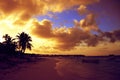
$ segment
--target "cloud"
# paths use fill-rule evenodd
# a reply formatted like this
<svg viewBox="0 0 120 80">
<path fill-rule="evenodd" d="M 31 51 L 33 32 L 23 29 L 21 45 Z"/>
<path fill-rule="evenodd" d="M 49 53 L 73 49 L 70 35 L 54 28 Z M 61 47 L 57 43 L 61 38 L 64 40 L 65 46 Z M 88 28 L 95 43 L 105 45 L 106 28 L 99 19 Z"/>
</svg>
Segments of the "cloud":
<svg viewBox="0 0 120 80">
<path fill-rule="evenodd" d="M 112 42 L 120 41 L 120 36 L 119 38 L 120 32 L 120 30 L 118 30 L 111 32 L 103 32 L 100 30 L 96 21 L 96 17 L 94 13 L 90 12 L 87 8 L 87 6 L 99 2 L 99 0 L 59 0 L 0 0 L 0 24 L 5 26 L 5 29 L 2 28 L 2 29 L 5 33 L 8 25 L 10 28 L 9 30 L 11 34 L 11 30 L 14 31 L 14 30 L 21 31 L 24 29 L 17 26 L 16 25 L 22 26 L 23 24 L 27 31 L 28 28 L 30 28 L 29 29 L 33 36 L 37 36 L 39 38 L 51 39 L 51 38 L 57 42 L 56 46 L 54 48 L 62 50 L 70 50 L 78 46 L 82 43 L 84 43 L 89 46 L 96 46 L 101 42 L 103 41 Z M 66 10 L 75 8 L 77 7 L 78 12 L 81 14 L 86 14 L 86 17 L 83 19 L 79 21 L 75 20 L 74 21 L 75 24 L 74 27 L 68 28 L 64 27 L 58 28 L 53 28 L 52 24 L 54 24 L 49 20 L 45 19 L 41 21 L 36 20 L 38 19 L 32 19 L 36 17 L 34 16 L 39 16 L 43 15 L 54 16 L 48 13 L 50 12 L 54 13 L 58 12 L 62 12 Z M 90 31 L 95 31 L 99 33 L 98 35 L 90 33 L 92 32 Z M 15 26 L 17 28 L 15 28 L 11 26 Z"/>
<path fill-rule="evenodd" d="M 77 10 L 80 15 L 85 14 L 86 14 L 90 11 L 86 8 L 88 7 L 84 5 L 80 5 L 78 9 Z"/>
<path fill-rule="evenodd" d="M 97 35 L 93 35 L 84 42 L 87 43 L 88 46 L 97 46 L 99 43 L 99 39 Z"/>
<path fill-rule="evenodd" d="M 70 28 L 59 31 L 59 28 L 58 30 L 55 34 L 55 37 L 58 42 L 57 48 L 61 49 L 62 50 L 70 50 L 74 48 L 80 44 L 81 42 L 82 44 L 82 40 L 83 41 L 90 37 L 90 34 L 85 32 L 78 28 L 72 27 L 74 28 Z"/>
<path fill-rule="evenodd" d="M 80 9 L 81 12 L 84 12 L 85 6 L 93 4 L 99 2 L 99 0 L 64 0 L 0 0 L 0 22 L 1 26 L 3 26 L 6 28 L 1 28 L 5 31 L 3 32 L 7 32 L 8 29 L 10 34 L 12 29 L 14 32 L 18 32 L 24 30 L 30 30 L 33 35 L 38 37 L 41 38 L 47 38 L 45 39 L 54 38 L 58 43 L 58 44 L 56 48 L 64 49 L 70 49 L 77 45 L 79 45 L 79 41 L 80 42 L 88 37 L 89 37 L 89 33 L 85 32 L 80 29 L 74 28 L 76 27 L 70 28 L 64 28 L 64 27 L 53 29 L 52 24 L 52 22 L 48 20 L 44 19 L 43 21 L 39 21 L 36 19 L 32 19 L 35 18 L 37 16 L 45 15 L 52 16 L 54 15 L 49 14 L 49 12 L 54 13 L 58 12 L 58 13 L 62 12 L 66 10 L 72 9 L 81 6 Z M 22 28 L 19 26 L 23 26 Z M 28 27 L 29 26 L 31 27 Z"/>
<path fill-rule="evenodd" d="M 111 32 L 104 32 L 102 33 L 102 37 L 107 38 L 108 41 L 113 43 L 117 41 L 120 41 L 120 30 L 115 30 Z"/>
<path fill-rule="evenodd" d="M 112 43 L 118 41 L 120 41 L 120 36 L 119 38 L 120 32 L 120 30 L 116 30 L 112 32 L 100 32 L 98 31 L 100 30 L 96 30 L 95 31 L 99 32 L 98 33 L 99 34 L 94 34 L 89 31 L 84 30 L 84 27 L 83 28 L 79 27 L 76 27 L 76 24 L 74 27 L 68 28 L 65 27 L 55 28 L 52 27 L 52 22 L 49 20 L 45 19 L 45 20 L 38 22 L 40 21 L 36 21 L 38 20 L 31 22 L 33 23 L 32 27 L 34 28 L 30 30 L 32 31 L 30 32 L 34 35 L 35 35 L 40 38 L 49 39 L 51 39 L 57 42 L 55 47 L 54 48 L 54 49 L 65 50 L 69 50 L 73 49 L 77 46 L 78 46 L 83 43 L 87 45 L 85 46 L 94 46 L 92 47 L 99 45 L 101 43 L 108 42 Z M 94 23 L 94 21 L 89 23 L 89 19 L 86 27 L 85 25 L 85 27 L 91 28 L 90 29 L 90 30 L 94 30 L 91 26 L 87 26 L 89 25 L 95 24 Z"/>
<path fill-rule="evenodd" d="M 33 23 L 33 28 L 32 33 L 39 37 L 48 38 L 52 37 L 53 33 L 52 35 L 52 24 L 49 20 L 45 19 L 40 22 L 36 21 L 38 20 L 33 20 L 32 25 Z"/>
<path fill-rule="evenodd" d="M 120 30 L 115 30 L 114 32 L 113 30 L 113 35 L 115 38 L 115 39 L 119 41 L 120 39 Z"/>
<path fill-rule="evenodd" d="M 6 21 L 7 20 L 6 24 L 8 24 L 8 22 L 14 26 L 21 26 L 25 27 L 27 23 L 28 25 L 29 21 L 37 16 L 48 15 L 48 16 L 57 18 L 57 16 L 53 16 L 55 15 L 49 13 L 49 12 L 54 13 L 58 12 L 59 13 L 69 9 L 72 9 L 77 6 L 78 7 L 82 5 L 86 6 L 92 4 L 99 2 L 99 0 L 88 0 L 90 1 L 86 0 L 68 0 L 70 1 L 66 0 L 0 0 L 0 22 L 1 20 L 4 21 L 2 20 Z"/>
<path fill-rule="evenodd" d="M 33 27 L 32 25 L 33 29 L 31 31 L 32 34 L 35 35 L 40 38 L 50 39 L 51 38 L 55 40 L 56 42 L 57 40 L 57 44 L 55 48 L 62 49 L 62 50 L 66 50 L 71 49 L 78 45 L 79 45 L 80 41 L 81 43 L 83 39 L 84 40 L 90 37 L 90 34 L 81 30 L 82 29 L 74 27 L 72 28 L 64 28 L 66 27 L 56 28 L 52 29 L 52 22 L 51 22 L 48 20 L 44 20 L 40 22 L 36 21 L 37 22 L 33 21 Z"/>
<path fill-rule="evenodd" d="M 83 42 L 87 44 L 85 45 L 91 46 L 95 46 L 97 45 L 99 41 L 97 40 L 99 39 L 97 35 L 94 35 L 89 32 L 85 31 L 78 27 L 66 28 L 67 27 L 56 28 L 52 28 L 52 22 L 51 22 L 48 20 L 44 20 L 40 22 L 36 21 L 36 23 L 34 20 L 33 25 L 33 29 L 31 31 L 32 34 L 35 35 L 40 38 L 51 39 L 51 38 L 56 41 L 57 41 L 56 47 L 54 47 L 55 49 L 66 50 L 70 50 L 74 48 L 75 48 L 75 47 L 80 45 L 80 43 L 84 43 Z"/>
<path fill-rule="evenodd" d="M 0 0 L 0 13 L 1 15 L 0 16 L 3 16 L 0 18 L 4 19 L 9 17 L 10 16 L 14 16 L 11 18 L 16 18 L 14 21 L 14 23 L 17 23 L 15 24 L 19 23 L 23 23 L 23 21 L 27 21 L 28 20 L 35 15 L 40 15 L 46 13 L 42 10 L 46 7 L 45 6 L 43 2 L 39 2 L 39 4 L 37 4 L 37 0 L 33 1 L 35 0 Z"/>
<path fill-rule="evenodd" d="M 99 29 L 97 24 L 95 15 L 92 13 L 88 13 L 90 14 L 86 14 L 88 15 L 83 19 L 79 21 L 75 20 L 74 19 L 74 23 L 76 27 L 80 27 L 82 30 L 90 32 L 88 31 L 95 31 L 100 32 L 100 29 Z"/>
<path fill-rule="evenodd" d="M 87 5 L 99 2 L 99 0 L 88 0 L 90 1 L 86 0 L 68 0 L 70 1 L 66 0 L 56 0 L 58 1 L 54 0 L 0 0 L 0 9 L 1 7 L 0 13 L 6 14 L 8 15 L 12 13 L 17 13 L 15 14 L 21 13 L 21 16 L 20 17 L 24 19 L 29 18 L 32 16 L 37 15 L 45 14 L 49 11 L 54 12 L 61 12 L 67 9 L 69 9 L 75 6 L 86 5 Z"/>
</svg>

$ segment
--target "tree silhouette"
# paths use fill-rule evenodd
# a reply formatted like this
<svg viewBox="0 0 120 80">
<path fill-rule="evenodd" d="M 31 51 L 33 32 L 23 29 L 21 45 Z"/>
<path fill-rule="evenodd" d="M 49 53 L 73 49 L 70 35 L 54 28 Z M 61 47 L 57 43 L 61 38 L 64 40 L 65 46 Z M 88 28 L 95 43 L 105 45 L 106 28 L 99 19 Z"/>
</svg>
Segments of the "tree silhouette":
<svg viewBox="0 0 120 80">
<path fill-rule="evenodd" d="M 30 42 L 33 40 L 31 38 L 27 33 L 23 32 L 22 33 L 18 33 L 18 35 L 16 36 L 18 40 L 18 47 L 20 51 L 20 52 L 24 53 L 26 49 L 26 48 L 30 50 L 31 50 L 32 44 Z"/>
<path fill-rule="evenodd" d="M 16 40 L 11 38 L 13 37 L 11 37 L 7 34 L 6 33 L 3 37 L 5 40 L 2 45 L 3 45 L 3 52 L 7 52 L 14 53 L 16 50 L 17 46 L 15 41 L 13 40 Z"/>
<path fill-rule="evenodd" d="M 11 39 L 13 38 L 11 37 L 7 34 L 6 34 L 2 37 L 6 40 L 2 43 L 4 43 L 8 45 L 13 44 L 15 39 Z"/>
<path fill-rule="evenodd" d="M 7 39 L 11 37 L 7 34 L 6 34 L 4 36 L 3 34 L 3 38 L 5 39 L 5 41 L 9 40 Z"/>
</svg>

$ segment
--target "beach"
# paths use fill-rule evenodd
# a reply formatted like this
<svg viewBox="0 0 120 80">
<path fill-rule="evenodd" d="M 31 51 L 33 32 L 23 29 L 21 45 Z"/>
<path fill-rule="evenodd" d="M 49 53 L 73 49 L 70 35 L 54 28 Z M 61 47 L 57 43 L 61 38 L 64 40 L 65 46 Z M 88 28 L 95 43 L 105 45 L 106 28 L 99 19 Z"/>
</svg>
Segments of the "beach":
<svg viewBox="0 0 120 80">
<path fill-rule="evenodd" d="M 0 76 L 0 80 L 119 80 L 120 78 L 120 63 L 118 59 L 116 60 L 111 60 L 111 61 L 106 58 L 99 58 L 100 62 L 99 63 L 91 62 L 82 62 L 83 58 L 74 58 L 56 57 L 40 57 L 42 58 L 35 62 L 32 62 L 20 64 L 17 66 L 13 68 L 2 70 L 1 71 Z M 95 60 L 97 58 L 91 58 Z M 89 58 L 85 58 L 83 59 L 87 59 Z"/>
</svg>

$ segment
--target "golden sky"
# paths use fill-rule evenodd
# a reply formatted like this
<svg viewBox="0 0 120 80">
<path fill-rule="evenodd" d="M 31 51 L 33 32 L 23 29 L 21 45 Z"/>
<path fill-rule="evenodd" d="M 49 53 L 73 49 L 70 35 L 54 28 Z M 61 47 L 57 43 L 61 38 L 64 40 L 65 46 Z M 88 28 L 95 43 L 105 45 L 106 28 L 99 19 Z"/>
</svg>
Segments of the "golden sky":
<svg viewBox="0 0 120 80">
<path fill-rule="evenodd" d="M 33 46 L 32 51 L 26 51 L 32 53 L 51 54 L 76 54 L 95 55 L 101 55 L 116 54 L 120 54 L 120 38 L 119 36 L 120 32 L 120 28 L 118 31 L 118 29 L 110 31 L 105 31 L 107 32 L 102 31 L 98 24 L 97 20 L 96 20 L 99 14 L 95 13 L 94 12 L 94 11 L 89 10 L 88 6 L 93 5 L 100 3 L 101 0 L 52 0 L 0 0 L 0 41 L 3 41 L 2 36 L 7 33 L 8 34 L 13 37 L 15 37 L 18 33 L 25 32 L 29 34 L 32 38 L 33 42 L 32 41 Z M 78 20 L 79 19 L 74 18 L 72 19 L 73 23 L 73 26 L 61 26 L 59 25 L 55 26 L 53 25 L 57 23 L 57 18 L 59 17 L 54 15 L 57 14 L 64 14 L 65 11 L 68 11 L 68 15 L 73 16 L 77 16 L 73 13 L 69 13 L 69 10 L 74 10 L 75 13 L 79 13 L 76 15 L 83 16 L 83 18 Z M 41 20 L 39 18 L 43 16 L 46 16 L 56 20 L 56 21 L 49 20 L 48 18 L 45 18 Z M 65 18 L 66 15 L 61 16 Z M 64 19 L 60 20 L 62 21 L 63 20 L 64 22 Z M 70 24 L 72 23 L 67 23 Z"/>
</svg>

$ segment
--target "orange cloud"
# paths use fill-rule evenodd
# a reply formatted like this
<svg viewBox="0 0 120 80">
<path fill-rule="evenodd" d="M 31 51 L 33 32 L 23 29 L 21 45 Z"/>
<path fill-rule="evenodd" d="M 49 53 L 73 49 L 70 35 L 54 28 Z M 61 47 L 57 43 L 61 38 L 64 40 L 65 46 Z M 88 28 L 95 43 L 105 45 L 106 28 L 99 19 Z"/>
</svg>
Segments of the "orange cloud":
<svg viewBox="0 0 120 80">
<path fill-rule="evenodd" d="M 55 12 L 62 12 L 64 10 L 69 9 L 75 6 L 83 5 L 87 5 L 92 4 L 100 1 L 98 0 L 88 0 L 90 1 L 86 0 L 78 0 L 80 1 L 76 0 L 68 0 L 70 1 L 66 0 L 56 0 L 58 1 L 54 0 L 0 0 L 0 8 L 1 8 L 0 12 L 5 13 L 3 14 L 8 14 L 8 15 L 15 12 L 17 14 L 22 12 L 23 14 L 20 16 L 23 18 L 27 18 L 35 15 L 39 15 L 47 13 L 48 11 Z"/>
<path fill-rule="evenodd" d="M 70 50 L 74 48 L 84 41 L 91 36 L 90 35 L 90 34 L 83 31 L 78 28 L 74 27 L 72 28 L 70 28 L 66 29 L 66 33 L 65 31 L 63 32 L 64 31 L 58 32 L 55 34 L 55 37 L 58 42 L 57 48 L 63 50 Z"/>
<path fill-rule="evenodd" d="M 57 42 L 54 48 L 55 49 L 65 50 L 69 50 L 73 49 L 77 46 L 78 46 L 83 43 L 87 45 L 88 46 L 97 46 L 98 44 L 104 42 L 102 43 L 107 42 L 113 42 L 120 41 L 119 34 L 120 36 L 120 31 L 118 30 L 111 32 L 102 32 L 96 35 L 97 34 L 93 34 L 89 31 L 84 30 L 84 27 L 81 28 L 82 27 L 77 27 L 75 26 L 71 28 L 62 27 L 60 28 L 52 28 L 52 22 L 48 20 L 44 19 L 46 20 L 44 20 L 40 22 L 36 21 L 38 20 L 34 21 L 33 22 L 33 26 L 32 24 L 33 29 L 31 29 L 31 33 L 34 35 L 35 35 L 40 38 L 49 39 L 51 39 Z M 92 29 L 94 28 L 90 26 L 94 24 L 95 24 L 94 20 L 93 18 L 92 22 L 88 20 L 89 21 L 84 24 L 88 26 L 84 26 L 89 28 L 88 29 L 90 28 L 90 30 L 94 30 L 99 32 L 98 27 L 96 26 L 94 26 L 98 29 Z"/>
<path fill-rule="evenodd" d="M 23 31 L 24 31 L 28 32 L 32 30 L 33 36 L 35 36 L 36 34 L 37 37 L 49 39 L 47 38 L 54 38 L 58 43 L 57 47 L 55 48 L 66 49 L 70 49 L 77 45 L 78 45 L 79 41 L 80 41 L 79 39 L 81 36 L 81 39 L 89 35 L 88 33 L 86 34 L 83 33 L 87 33 L 79 29 L 78 30 L 75 28 L 68 28 L 70 29 L 64 28 L 52 29 L 52 22 L 48 20 L 44 20 L 40 22 L 35 19 L 34 21 L 35 16 L 42 15 L 44 15 L 53 16 L 48 13 L 49 12 L 61 12 L 70 9 L 72 9 L 77 6 L 78 8 L 81 5 L 85 5 L 85 6 L 99 2 L 99 0 L 65 0 L 0 0 L 0 26 L 5 26 L 2 29 L 1 33 L 5 34 L 7 32 L 9 35 L 12 31 L 12 36 L 16 35 L 14 34 Z M 78 32 L 78 34 L 80 35 L 76 36 Z M 24 27 L 19 27 L 22 26 Z M 85 36 L 82 35 L 84 34 Z M 68 41 L 68 45 L 67 43 Z"/>
<path fill-rule="evenodd" d="M 66 28 L 65 27 L 57 28 L 52 29 L 52 22 L 51 22 L 48 20 L 44 20 L 40 22 L 35 21 L 37 22 L 33 22 L 33 29 L 31 31 L 32 34 L 37 36 L 38 37 L 48 39 L 52 38 L 53 40 L 57 41 L 57 45 L 56 45 L 55 49 L 66 50 L 70 50 L 74 48 L 79 45 L 81 44 L 79 43 L 84 43 L 82 42 L 87 43 L 85 44 L 91 46 L 95 46 L 97 45 L 99 41 L 98 40 L 98 36 L 95 35 L 90 33 L 90 32 L 85 31 L 78 27 Z"/>
<path fill-rule="evenodd" d="M 37 36 L 39 38 L 52 39 L 58 42 L 54 48 L 62 50 L 69 50 L 74 48 L 82 43 L 84 43 L 89 46 L 96 46 L 101 41 L 106 41 L 105 37 L 109 38 L 109 42 L 115 42 L 120 40 L 119 34 L 120 36 L 120 31 L 118 30 L 111 32 L 101 32 L 100 30 L 98 27 L 96 20 L 96 16 L 87 9 L 87 6 L 96 3 L 100 1 L 98 0 L 58 0 L 0 0 L 0 25 L 1 25 L 5 27 L 0 30 L 2 31 L 1 33 L 9 31 L 9 33 L 13 32 L 14 35 L 17 32 L 25 30 L 29 30 L 32 34 L 33 36 Z M 79 13 L 82 14 L 87 14 L 87 16 L 83 19 L 79 21 L 75 20 L 74 23 L 75 23 L 74 27 L 70 28 L 60 27 L 62 28 L 53 28 L 52 26 L 52 22 L 48 20 L 44 20 L 40 22 L 37 20 L 35 19 L 34 21 L 35 16 L 40 15 L 46 15 L 53 16 L 48 13 L 49 12 L 62 12 L 62 11 L 74 8 L 75 7 L 77 7 Z M 91 33 L 91 30 L 96 31 L 101 33 L 97 35 Z M 18 26 L 24 26 L 24 29 L 20 27 Z"/>
<path fill-rule="evenodd" d="M 80 5 L 78 9 L 77 10 L 80 15 L 83 14 L 87 14 L 89 11 L 85 5 Z"/>
<path fill-rule="evenodd" d="M 32 33 L 38 36 L 39 37 L 47 38 L 52 37 L 53 33 L 52 35 L 52 23 L 48 20 L 44 19 L 44 20 L 40 22 L 34 21 L 32 22 L 34 29 L 33 27 Z"/>
<path fill-rule="evenodd" d="M 93 4 L 99 2 L 99 0 L 68 0 L 70 1 L 66 0 L 0 0 L 0 20 L 2 20 L 8 18 L 9 16 L 13 16 L 12 17 L 10 17 L 14 19 L 12 23 L 14 25 L 25 25 L 27 24 L 27 20 L 28 21 L 32 18 L 37 15 L 51 15 L 47 12 L 61 12 L 68 9 L 71 9 L 76 6 L 85 5 L 85 6 L 88 5 Z M 81 10 L 80 8 L 80 11 L 84 11 L 83 9 Z"/>
<path fill-rule="evenodd" d="M 87 32 L 91 31 L 91 30 L 100 32 L 100 28 L 99 30 L 97 23 L 95 19 L 95 15 L 92 13 L 90 13 L 86 15 L 88 16 L 84 17 L 86 18 L 79 21 L 79 22 L 76 20 L 74 20 L 74 23 L 76 27 L 79 27 L 85 31 L 89 31 Z"/>
</svg>

